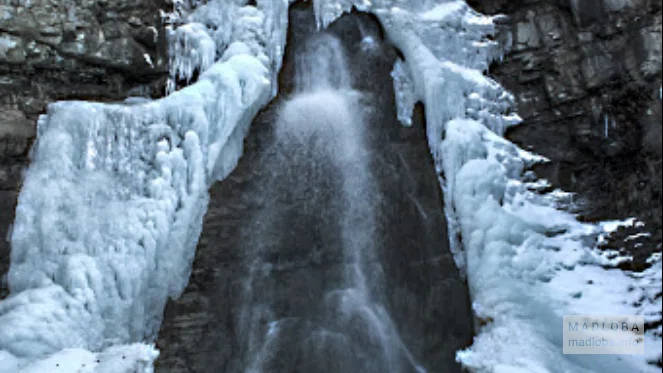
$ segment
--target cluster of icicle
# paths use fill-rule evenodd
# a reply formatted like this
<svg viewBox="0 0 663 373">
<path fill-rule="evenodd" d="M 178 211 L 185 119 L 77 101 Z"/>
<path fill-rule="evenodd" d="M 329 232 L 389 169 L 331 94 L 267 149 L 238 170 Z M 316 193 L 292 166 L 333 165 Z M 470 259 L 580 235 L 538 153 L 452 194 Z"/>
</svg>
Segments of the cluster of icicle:
<svg viewBox="0 0 663 373">
<path fill-rule="evenodd" d="M 107 373 L 151 373 L 158 352 L 153 346 L 167 298 L 179 296 L 186 285 L 208 201 L 208 186 L 230 174 L 241 155 L 243 140 L 253 116 L 271 99 L 276 85 L 274 72 L 280 68 L 287 21 L 288 1 L 259 0 L 257 6 L 245 6 L 246 2 L 220 0 L 195 3 L 177 2 L 170 29 L 172 79 L 192 84 L 171 93 L 159 101 L 131 99 L 121 103 L 60 102 L 51 105 L 38 124 L 38 138 L 31 152 L 31 163 L 21 192 L 12 234 L 11 268 L 8 277 L 10 296 L 0 304 L 0 373 L 84 372 Z"/>
</svg>

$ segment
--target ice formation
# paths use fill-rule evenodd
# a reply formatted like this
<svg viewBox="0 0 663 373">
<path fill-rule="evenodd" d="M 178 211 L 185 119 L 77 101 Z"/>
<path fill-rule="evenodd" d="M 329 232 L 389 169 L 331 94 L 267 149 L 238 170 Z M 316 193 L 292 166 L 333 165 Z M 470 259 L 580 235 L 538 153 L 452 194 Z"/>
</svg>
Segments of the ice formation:
<svg viewBox="0 0 663 373">
<path fill-rule="evenodd" d="M 253 116 L 270 100 L 275 84 L 273 71 L 283 49 L 286 2 L 262 2 L 256 7 L 220 0 L 193 7 L 179 14 L 188 21 L 172 32 L 172 76 L 190 82 L 198 74 L 196 82 L 160 100 L 131 100 L 115 104 L 64 102 L 52 104 L 38 123 L 38 138 L 32 150 L 32 165 L 26 174 L 13 229 L 9 283 L 11 296 L 0 303 L 0 373 L 52 371 L 111 373 L 150 372 L 158 353 L 151 344 L 158 330 L 167 297 L 177 297 L 185 288 L 208 200 L 208 186 L 225 177 L 233 170 L 242 152 L 243 140 Z"/>
<path fill-rule="evenodd" d="M 394 91 L 396 96 L 397 114 L 399 122 L 406 127 L 412 126 L 412 119 L 415 103 L 414 89 L 410 72 L 407 64 L 399 58 L 395 64 L 391 74 L 394 84 Z"/>
<path fill-rule="evenodd" d="M 603 268 L 611 263 L 592 249 L 600 227 L 579 224 L 572 215 L 556 209 L 556 195 L 541 196 L 535 193 L 521 180 L 527 166 L 543 159 L 519 149 L 501 137 L 506 127 L 519 123 L 519 117 L 509 113 L 513 98 L 498 85 L 481 74 L 490 60 L 500 56 L 497 46 L 483 36 L 494 32 L 491 19 L 477 15 L 463 3 L 452 1 L 438 5 L 429 10 L 410 11 L 399 9 L 378 12 L 390 38 L 403 53 L 412 73 L 415 99 L 425 102 L 429 141 L 438 169 L 442 174 L 451 232 L 463 240 L 455 242 L 457 261 L 466 272 L 476 317 L 484 323 L 473 346 L 458 354 L 458 360 L 472 372 L 599 372 L 608 371 L 639 372 L 658 371 L 646 361 L 658 359 L 661 350 L 660 330 L 647 333 L 647 356 L 607 357 L 561 355 L 561 317 L 565 314 L 642 314 L 648 321 L 661 320 L 661 299 L 655 296 L 660 291 L 661 263 L 657 262 L 651 269 L 639 275 Z"/>
</svg>

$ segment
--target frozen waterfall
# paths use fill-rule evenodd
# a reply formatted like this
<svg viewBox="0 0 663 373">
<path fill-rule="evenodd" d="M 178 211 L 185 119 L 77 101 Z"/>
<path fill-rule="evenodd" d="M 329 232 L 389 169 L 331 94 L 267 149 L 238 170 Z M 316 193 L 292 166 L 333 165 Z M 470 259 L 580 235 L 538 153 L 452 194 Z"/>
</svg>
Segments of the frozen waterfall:
<svg viewBox="0 0 663 373">
<path fill-rule="evenodd" d="M 38 124 L 38 138 L 32 150 L 32 164 L 25 177 L 13 229 L 9 284 L 11 296 L 0 304 L 0 373 L 42 373 L 59 367 L 65 371 L 106 372 L 118 373 L 151 372 L 158 353 L 151 344 L 158 332 L 167 298 L 179 296 L 189 279 L 191 265 L 208 201 L 208 187 L 215 181 L 225 178 L 233 169 L 242 153 L 244 136 L 254 115 L 268 102 L 276 84 L 273 69 L 280 64 L 280 40 L 287 2 L 266 2 L 257 7 L 212 0 L 187 16 L 189 22 L 178 28 L 172 36 L 172 78 L 188 81 L 197 73 L 198 81 L 158 101 L 134 100 L 113 104 L 67 102 L 53 103 Z"/>
</svg>

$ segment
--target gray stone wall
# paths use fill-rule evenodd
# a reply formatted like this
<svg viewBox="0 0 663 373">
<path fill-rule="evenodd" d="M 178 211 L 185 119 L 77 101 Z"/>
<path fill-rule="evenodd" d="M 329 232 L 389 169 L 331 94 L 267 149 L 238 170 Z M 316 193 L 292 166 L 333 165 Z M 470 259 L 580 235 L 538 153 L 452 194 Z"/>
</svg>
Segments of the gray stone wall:
<svg viewBox="0 0 663 373">
<path fill-rule="evenodd" d="M 471 4 L 482 12 L 508 14 L 501 37 L 512 43 L 512 50 L 502 63 L 492 66 L 490 73 L 516 95 L 519 113 L 525 120 L 525 124 L 510 131 L 507 136 L 519 145 L 548 157 L 552 162 L 535 170 L 539 175 L 549 179 L 555 186 L 578 193 L 581 216 L 586 220 L 620 219 L 636 216 L 646 223 L 645 231 L 652 233 L 652 237 L 624 242 L 624 238 L 635 230 L 627 229 L 617 234 L 608 246 L 626 251 L 636 256 L 634 262 L 624 266 L 642 270 L 650 253 L 661 249 L 661 2 L 657 0 L 470 0 Z"/>
<path fill-rule="evenodd" d="M 6 294 L 3 276 L 8 262 L 9 246 L 6 240 L 22 178 L 22 173 L 28 162 L 28 152 L 34 138 L 37 117 L 45 111 L 48 103 L 60 100 L 116 101 L 131 96 L 146 96 L 157 97 L 162 95 L 167 74 L 167 59 L 164 29 L 160 17 L 160 10 L 169 8 L 167 0 L 0 0 L 0 299 Z"/>
</svg>

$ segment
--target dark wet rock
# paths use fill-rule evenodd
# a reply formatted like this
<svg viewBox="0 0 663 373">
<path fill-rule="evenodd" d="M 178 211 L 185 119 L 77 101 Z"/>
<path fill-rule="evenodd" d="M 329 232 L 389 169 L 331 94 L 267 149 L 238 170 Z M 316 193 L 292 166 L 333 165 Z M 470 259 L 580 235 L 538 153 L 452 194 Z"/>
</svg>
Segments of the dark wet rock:
<svg viewBox="0 0 663 373">
<path fill-rule="evenodd" d="M 647 224 L 639 230 L 651 233 L 651 238 L 637 247 L 616 236 L 611 244 L 625 248 L 624 252 L 635 257 L 633 268 L 646 268 L 645 260 L 652 252 L 661 251 L 661 98 L 661 2 L 656 0 L 508 1 L 471 0 L 469 4 L 486 13 L 504 13 L 510 17 L 503 23 L 504 39 L 513 40 L 513 47 L 502 63 L 492 66 L 490 73 L 516 95 L 519 113 L 525 120 L 524 124 L 509 131 L 506 136 L 524 148 L 535 151 L 549 158 L 552 162 L 537 167 L 535 171 L 558 187 L 578 194 L 581 217 L 590 221 L 636 217 Z"/>
<path fill-rule="evenodd" d="M 2 299 L 8 295 L 8 287 L 6 281 L 6 274 L 8 270 L 9 258 L 9 246 L 7 240 L 13 218 L 16 203 L 17 193 L 12 191 L 8 191 L 0 189 L 0 222 L 3 222 L 0 225 L 0 299 Z"/>
</svg>

